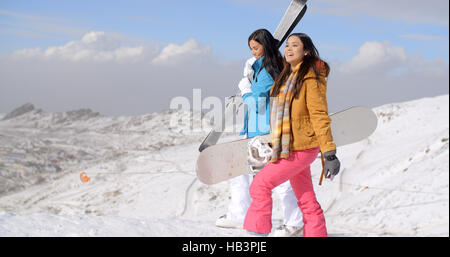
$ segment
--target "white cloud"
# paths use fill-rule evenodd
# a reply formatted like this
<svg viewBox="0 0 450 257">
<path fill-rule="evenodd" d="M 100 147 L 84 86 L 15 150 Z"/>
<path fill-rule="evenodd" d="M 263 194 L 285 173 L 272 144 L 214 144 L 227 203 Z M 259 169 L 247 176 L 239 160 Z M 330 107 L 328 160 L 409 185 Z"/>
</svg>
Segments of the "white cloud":
<svg viewBox="0 0 450 257">
<path fill-rule="evenodd" d="M 210 46 L 205 46 L 201 44 L 193 38 L 191 38 L 181 45 L 173 44 L 173 43 L 166 46 L 157 57 L 152 60 L 152 63 L 156 65 L 171 65 L 176 64 L 183 63 L 187 61 L 195 61 L 196 59 L 200 59 L 206 56 L 209 56 L 210 52 Z"/>
<path fill-rule="evenodd" d="M 404 63 L 408 60 L 408 56 L 405 49 L 400 46 L 393 46 L 387 41 L 381 42 L 373 41 L 371 42 L 366 42 L 360 47 L 359 52 L 351 61 L 344 64 L 339 68 L 341 72 L 345 72 L 350 73 L 363 71 L 365 70 L 377 68 L 382 66 L 391 68 Z"/>
<path fill-rule="evenodd" d="M 42 56 L 43 51 L 42 50 L 41 48 L 37 47 L 38 48 L 33 48 L 17 50 L 12 53 L 13 56 L 19 58 L 29 58 L 33 57 Z"/>
<path fill-rule="evenodd" d="M 199 63 L 210 58 L 210 46 L 201 45 L 196 39 L 191 38 L 181 45 L 171 43 L 164 47 L 158 54 L 153 50 L 149 50 L 150 54 L 146 54 L 144 46 L 121 46 L 120 40 L 113 36 L 101 31 L 92 31 L 83 35 L 82 39 L 72 41 L 60 46 L 51 46 L 46 49 L 34 48 L 23 49 L 14 51 L 12 55 L 15 59 L 39 58 L 47 60 L 59 60 L 76 62 L 83 61 L 95 61 L 99 62 L 120 61 L 134 61 L 141 60 L 159 66 L 170 66 L 196 62 Z"/>
<path fill-rule="evenodd" d="M 219 63 L 211 55 L 209 46 L 201 44 L 195 39 L 190 39 L 181 44 L 168 44 L 161 47 L 142 43 L 136 44 L 144 46 L 132 47 L 129 38 L 101 32 L 90 32 L 76 40 L 59 45 L 46 48 L 31 48 L 19 50 L 9 55 L 0 55 L 0 112 L 6 112 L 26 102 L 30 102 L 47 111 L 61 111 L 82 108 L 90 108 L 105 114 L 139 114 L 168 109 L 173 97 L 184 96 L 192 98 L 192 88 L 202 88 L 202 97 L 213 96 L 223 97 L 235 94 L 242 68 L 242 62 Z"/>
<path fill-rule="evenodd" d="M 404 47 L 392 45 L 389 41 L 377 42 L 379 41 L 369 41 L 371 42 L 366 42 L 361 46 L 357 55 L 348 62 L 336 66 L 337 72 L 348 75 L 360 73 L 363 74 L 375 74 L 375 76 L 382 77 L 394 74 L 406 76 L 419 72 L 428 74 L 429 75 L 436 74 L 448 76 L 448 67 L 442 58 L 437 58 L 433 60 L 424 60 L 420 54 L 409 54 Z M 369 78 L 375 80 L 377 78 Z"/>
<path fill-rule="evenodd" d="M 55 46 L 49 47 L 45 50 L 38 48 L 28 49 L 24 49 L 13 52 L 13 56 L 17 58 L 34 58 L 39 57 L 48 59 L 53 58 L 60 60 L 77 61 L 98 61 L 102 62 L 107 61 L 111 61 L 132 60 L 139 57 L 144 53 L 144 46 L 130 47 L 121 47 L 118 41 L 106 35 L 105 32 L 99 31 L 92 31 L 87 33 L 79 40 L 71 41 L 61 46 Z"/>
<path fill-rule="evenodd" d="M 445 61 L 441 58 L 430 60 L 423 59 L 421 55 L 416 53 L 408 53 L 404 47 L 393 45 L 388 41 L 380 42 L 373 41 L 364 43 L 361 47 L 358 54 L 349 61 L 341 64 L 337 63 L 331 63 L 331 70 L 330 77 L 328 81 L 328 92 L 327 94 L 332 110 L 339 110 L 348 107 L 357 105 L 370 106 L 374 107 L 387 103 L 397 102 L 416 99 L 428 96 L 434 96 L 442 94 L 448 94 L 449 90 L 448 86 L 449 80 L 449 68 Z"/>
</svg>

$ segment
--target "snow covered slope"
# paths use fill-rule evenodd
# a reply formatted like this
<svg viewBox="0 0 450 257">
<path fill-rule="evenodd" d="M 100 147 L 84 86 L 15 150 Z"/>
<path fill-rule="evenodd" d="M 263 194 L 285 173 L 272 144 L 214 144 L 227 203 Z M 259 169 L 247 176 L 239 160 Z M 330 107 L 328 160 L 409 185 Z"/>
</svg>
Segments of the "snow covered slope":
<svg viewBox="0 0 450 257">
<path fill-rule="evenodd" d="M 34 109 L 21 115 L 0 121 L 0 236 L 245 236 L 245 231 L 214 227 L 215 218 L 225 213 L 229 199 L 227 182 L 210 186 L 200 183 L 196 178 L 194 168 L 202 133 L 193 134 L 182 130 L 168 130 L 167 125 L 171 118 L 170 112 L 132 117 L 105 117 L 88 110 L 80 110 L 70 113 L 50 114 Z M 339 148 L 337 152 L 342 164 L 341 173 L 333 181 L 325 180 L 321 186 L 317 185 L 321 169 L 319 160 L 313 164 L 312 173 L 318 199 L 324 210 L 330 236 L 449 236 L 449 119 L 449 96 L 443 96 L 381 106 L 374 109 L 379 118 L 378 129 L 369 139 Z M 280 224 L 282 219 L 279 201 L 274 194 L 274 227 Z M 81 171 L 91 179 L 83 184 L 80 179 Z"/>
<path fill-rule="evenodd" d="M 120 158 L 142 153 L 153 153 L 165 147 L 201 141 L 203 137 L 203 133 L 195 133 L 186 128 L 183 118 L 191 114 L 186 111 L 167 111 L 160 113 L 129 117 L 106 117 L 87 109 L 83 109 L 60 113 L 46 113 L 30 104 L 26 104 L 5 115 L 0 122 L 0 195 L 24 189 L 31 185 L 44 183 L 98 163 L 114 161 L 116 165 L 111 171 L 122 171 L 126 168 Z M 175 122 L 181 126 L 170 126 Z"/>
</svg>

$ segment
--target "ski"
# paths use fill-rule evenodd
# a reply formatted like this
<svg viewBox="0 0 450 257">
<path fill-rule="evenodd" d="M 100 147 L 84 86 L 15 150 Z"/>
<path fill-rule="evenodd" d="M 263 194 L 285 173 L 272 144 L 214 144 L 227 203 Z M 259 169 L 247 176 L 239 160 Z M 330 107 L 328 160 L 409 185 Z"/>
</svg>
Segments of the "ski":
<svg viewBox="0 0 450 257">
<path fill-rule="evenodd" d="M 280 40 L 278 47 L 282 47 L 281 46 L 292 31 L 304 15 L 307 9 L 306 0 L 293 0 L 290 4 L 278 26 L 276 30 L 273 35 L 275 39 Z"/>
</svg>

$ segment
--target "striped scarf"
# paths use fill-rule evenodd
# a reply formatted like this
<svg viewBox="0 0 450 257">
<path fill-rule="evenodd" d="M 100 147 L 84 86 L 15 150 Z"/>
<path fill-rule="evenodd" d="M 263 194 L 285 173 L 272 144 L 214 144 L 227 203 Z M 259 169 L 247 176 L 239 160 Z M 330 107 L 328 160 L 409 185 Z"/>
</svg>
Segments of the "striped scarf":
<svg viewBox="0 0 450 257">
<path fill-rule="evenodd" d="M 293 69 L 286 82 L 281 87 L 278 95 L 274 98 L 270 118 L 271 116 L 271 127 L 272 147 L 273 151 L 272 156 L 270 162 L 275 162 L 281 158 L 288 158 L 290 153 L 291 136 L 290 109 L 290 103 L 293 96 L 293 91 L 295 87 L 296 81 L 301 63 Z"/>
</svg>

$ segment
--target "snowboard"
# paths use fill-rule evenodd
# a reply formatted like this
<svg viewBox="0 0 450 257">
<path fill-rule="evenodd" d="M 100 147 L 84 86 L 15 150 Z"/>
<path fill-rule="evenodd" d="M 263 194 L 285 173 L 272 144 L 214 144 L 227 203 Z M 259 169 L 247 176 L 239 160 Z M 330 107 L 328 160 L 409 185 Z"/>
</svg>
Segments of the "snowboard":
<svg viewBox="0 0 450 257">
<path fill-rule="evenodd" d="M 307 8 L 306 4 L 307 0 L 292 0 L 280 22 L 273 35 L 275 39 L 279 40 L 279 44 L 278 46 L 279 48 L 305 14 Z M 226 107 L 225 112 L 222 119 L 222 123 L 212 129 L 209 133 L 205 138 L 199 147 L 200 152 L 209 147 L 216 144 L 222 135 L 225 128 L 224 127 L 225 122 L 231 120 L 236 113 L 235 109 L 241 107 L 241 103 L 237 105 L 236 102 L 240 100 L 241 96 L 239 91 L 236 95 L 229 97 L 229 102 Z"/>
<path fill-rule="evenodd" d="M 243 174 L 251 172 L 250 166 L 248 164 L 248 150 L 247 152 L 248 143 L 251 139 L 249 138 L 213 145 L 203 150 L 198 157 L 196 164 L 196 170 L 197 176 L 202 183 L 207 184 L 215 184 Z M 370 108 L 364 107 L 353 107 L 330 115 L 331 121 L 331 127 L 333 139 L 337 147 L 346 145 L 360 141 L 370 136 L 375 130 L 377 126 L 377 116 Z M 272 137 L 268 134 L 260 137 L 263 142 L 270 142 Z"/>
</svg>

